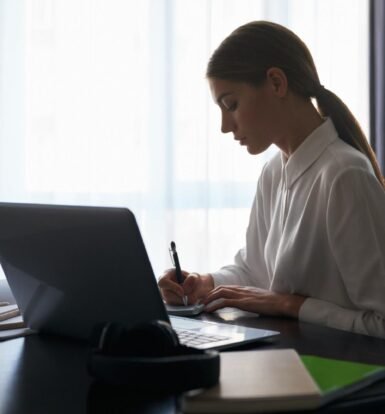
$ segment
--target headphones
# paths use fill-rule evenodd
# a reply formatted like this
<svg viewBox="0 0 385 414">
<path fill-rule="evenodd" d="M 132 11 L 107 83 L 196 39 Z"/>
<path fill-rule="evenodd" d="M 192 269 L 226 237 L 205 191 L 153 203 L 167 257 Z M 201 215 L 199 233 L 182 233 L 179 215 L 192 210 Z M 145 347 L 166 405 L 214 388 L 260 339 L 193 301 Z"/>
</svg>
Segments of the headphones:
<svg viewBox="0 0 385 414">
<path fill-rule="evenodd" d="M 220 360 L 218 351 L 208 350 L 201 350 L 181 345 L 177 335 L 168 322 L 156 320 L 134 326 L 131 330 L 116 323 L 106 323 L 95 327 L 91 336 L 91 344 L 92 348 L 89 354 L 87 366 L 89 374 L 98 381 L 112 385 L 128 385 L 131 392 L 177 393 L 193 389 L 211 387 L 219 382 Z"/>
</svg>

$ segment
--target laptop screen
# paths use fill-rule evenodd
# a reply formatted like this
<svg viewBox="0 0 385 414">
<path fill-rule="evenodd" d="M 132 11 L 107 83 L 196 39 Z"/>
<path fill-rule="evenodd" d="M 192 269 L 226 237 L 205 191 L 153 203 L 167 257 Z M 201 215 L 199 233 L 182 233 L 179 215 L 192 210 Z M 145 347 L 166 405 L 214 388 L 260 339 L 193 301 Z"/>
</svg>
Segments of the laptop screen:
<svg viewBox="0 0 385 414">
<path fill-rule="evenodd" d="M 94 325 L 101 322 L 112 321 L 120 323 L 127 327 L 143 322 L 155 319 L 169 321 L 134 215 L 127 209 L 118 208 L 65 206 L 0 203 L 0 260 L 10 286 L 26 323 L 32 329 L 80 338 L 88 338 Z"/>
</svg>

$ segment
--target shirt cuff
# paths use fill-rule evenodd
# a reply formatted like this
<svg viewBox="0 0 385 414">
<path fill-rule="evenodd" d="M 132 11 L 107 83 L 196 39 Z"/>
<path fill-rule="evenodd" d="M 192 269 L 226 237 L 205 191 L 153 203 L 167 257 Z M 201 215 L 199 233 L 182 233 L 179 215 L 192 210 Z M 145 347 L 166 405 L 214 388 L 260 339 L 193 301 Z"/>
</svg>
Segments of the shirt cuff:
<svg viewBox="0 0 385 414">
<path fill-rule="evenodd" d="M 349 331 L 353 331 L 354 321 L 356 315 L 356 311 L 344 308 L 332 303 L 313 298 L 307 298 L 302 305 L 300 309 L 298 319 L 302 321 L 322 325 L 338 329 Z"/>
</svg>

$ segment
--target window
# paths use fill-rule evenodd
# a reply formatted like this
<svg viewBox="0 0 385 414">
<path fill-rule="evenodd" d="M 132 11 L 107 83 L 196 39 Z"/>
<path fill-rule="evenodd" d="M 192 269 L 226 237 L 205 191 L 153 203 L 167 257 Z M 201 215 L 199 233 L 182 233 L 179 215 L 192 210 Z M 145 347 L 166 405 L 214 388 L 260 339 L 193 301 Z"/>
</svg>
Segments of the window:
<svg viewBox="0 0 385 414">
<path fill-rule="evenodd" d="M 210 271 L 230 261 L 238 248 L 242 246 L 257 179 L 263 165 L 275 149 L 253 158 L 234 143 L 231 137 L 220 133 L 219 111 L 212 102 L 204 76 L 207 60 L 220 41 L 239 25 L 257 19 L 273 20 L 294 30 L 310 46 L 324 86 L 335 91 L 348 105 L 368 132 L 368 4 L 361 0 L 154 0 L 2 0 L 0 8 L 0 200 L 9 201 L 128 206 L 136 214 L 156 275 L 169 266 L 168 245 L 171 239 L 177 242 L 183 268 L 199 271 Z"/>
</svg>

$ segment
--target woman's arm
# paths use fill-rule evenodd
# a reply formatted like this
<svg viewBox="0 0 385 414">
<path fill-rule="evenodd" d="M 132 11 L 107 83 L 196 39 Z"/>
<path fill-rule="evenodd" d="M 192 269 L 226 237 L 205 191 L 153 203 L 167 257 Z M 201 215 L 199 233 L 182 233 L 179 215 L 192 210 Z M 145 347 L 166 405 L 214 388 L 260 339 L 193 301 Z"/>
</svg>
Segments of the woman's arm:
<svg viewBox="0 0 385 414">
<path fill-rule="evenodd" d="M 326 214 L 327 220 L 327 232 L 330 245 L 350 302 L 349 306 L 341 306 L 337 304 L 315 298 L 308 298 L 301 307 L 299 314 L 300 320 L 321 324 L 336 328 L 385 338 L 385 192 L 374 175 L 364 169 L 358 168 L 352 168 L 344 171 L 335 178 L 330 192 Z"/>
<path fill-rule="evenodd" d="M 299 320 L 312 323 L 323 325 L 334 328 L 377 337 L 385 338 L 385 319 L 383 311 L 380 313 L 374 310 L 354 310 L 345 308 L 332 303 L 317 299 L 311 298 L 307 298 L 301 307 L 299 313 Z"/>
</svg>

